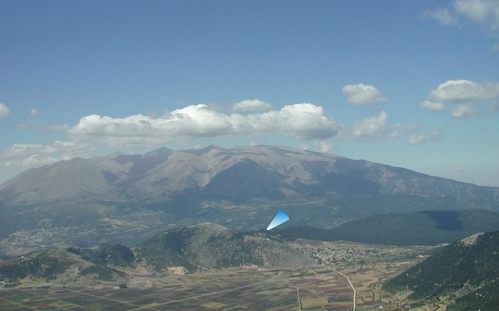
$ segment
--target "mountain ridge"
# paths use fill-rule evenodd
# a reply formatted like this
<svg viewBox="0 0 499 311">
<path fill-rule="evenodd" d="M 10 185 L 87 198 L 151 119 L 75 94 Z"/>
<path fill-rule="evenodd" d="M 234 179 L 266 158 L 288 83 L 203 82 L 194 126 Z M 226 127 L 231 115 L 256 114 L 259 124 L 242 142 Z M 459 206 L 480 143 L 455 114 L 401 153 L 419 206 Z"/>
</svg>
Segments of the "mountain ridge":
<svg viewBox="0 0 499 311">
<path fill-rule="evenodd" d="M 330 192 L 348 195 L 366 193 L 409 193 L 426 196 L 439 196 L 457 186 L 460 191 L 453 191 L 458 196 L 467 192 L 471 194 L 478 189 L 498 195 L 499 188 L 485 187 L 429 175 L 406 169 L 362 160 L 354 160 L 329 154 L 288 148 L 261 146 L 239 147 L 227 149 L 213 146 L 200 149 L 176 151 L 165 148 L 155 150 L 141 155 L 130 155 L 118 153 L 106 157 L 86 158 L 76 158 L 47 165 L 26 171 L 0 185 L 0 197 L 10 197 L 18 203 L 29 203 L 35 201 L 52 201 L 81 198 L 95 196 L 102 199 L 120 201 L 130 197 L 123 196 L 123 192 L 142 198 L 146 197 L 159 201 L 171 199 L 182 192 L 207 192 L 206 197 L 217 191 L 217 176 L 223 173 L 222 178 L 234 178 L 243 173 L 252 173 L 259 181 L 269 180 L 275 196 L 282 198 L 293 196 L 324 195 Z M 447 186 L 435 191 L 431 186 L 442 187 L 439 183 L 446 181 Z M 258 196 L 267 198 L 270 194 Z M 259 185 L 251 182 L 251 186 Z"/>
<path fill-rule="evenodd" d="M 427 175 L 409 170 L 361 160 L 354 160 L 325 153 L 270 146 L 249 146 L 226 149 L 215 146 L 210 146 L 202 149 L 178 151 L 163 148 L 140 155 L 116 153 L 109 156 L 85 159 L 77 158 L 32 169 L 17 176 L 0 186 L 0 241 L 0 255 L 13 255 L 31 250 L 58 245 L 93 245 L 106 242 L 133 243 L 148 237 L 154 232 L 170 224 L 187 225 L 205 222 L 217 223 L 236 230 L 256 230 L 266 227 L 277 210 L 284 209 L 291 219 L 288 225 L 333 228 L 345 222 L 380 214 L 436 210 L 486 209 L 499 212 L 499 188 L 483 187 Z"/>
</svg>

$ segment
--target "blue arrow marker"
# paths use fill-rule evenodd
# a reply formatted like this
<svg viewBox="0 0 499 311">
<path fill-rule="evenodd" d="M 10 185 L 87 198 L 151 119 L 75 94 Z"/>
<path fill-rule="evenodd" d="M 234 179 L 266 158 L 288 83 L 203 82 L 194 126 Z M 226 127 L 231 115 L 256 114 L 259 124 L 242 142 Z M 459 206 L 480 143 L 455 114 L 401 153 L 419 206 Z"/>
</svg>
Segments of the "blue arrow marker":
<svg viewBox="0 0 499 311">
<path fill-rule="evenodd" d="M 289 219 L 288 215 L 283 211 L 281 210 L 277 212 L 277 213 L 267 228 L 267 230 L 270 230 L 288 221 Z"/>
</svg>

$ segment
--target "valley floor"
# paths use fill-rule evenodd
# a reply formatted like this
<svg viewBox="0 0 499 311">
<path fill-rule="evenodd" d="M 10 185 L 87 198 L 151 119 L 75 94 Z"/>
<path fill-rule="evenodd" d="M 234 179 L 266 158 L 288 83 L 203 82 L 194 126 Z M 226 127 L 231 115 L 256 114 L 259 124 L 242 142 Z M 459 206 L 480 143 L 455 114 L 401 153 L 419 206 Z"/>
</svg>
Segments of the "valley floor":
<svg viewBox="0 0 499 311">
<path fill-rule="evenodd" d="M 253 266 L 196 272 L 191 274 L 157 273 L 151 275 L 150 271 L 137 269 L 128 272 L 127 288 L 120 288 L 115 284 L 84 285 L 72 284 L 63 285 L 54 281 L 49 284 L 26 280 L 16 287 L 0 289 L 0 310 L 338 310 L 353 310 L 353 285 L 356 293 L 356 311 L 367 310 L 380 310 L 380 305 L 385 310 L 408 310 L 409 304 L 402 296 L 392 296 L 382 291 L 381 286 L 383 281 L 403 271 L 421 260 L 419 253 L 428 253 L 428 248 L 412 248 L 377 246 L 348 243 L 303 242 L 301 246 L 323 259 L 324 264 L 312 267 L 305 267 L 298 269 L 276 268 L 261 268 Z"/>
<path fill-rule="evenodd" d="M 297 310 L 300 299 L 303 310 L 350 310 L 352 305 L 352 291 L 346 280 L 335 271 L 329 270 L 307 268 L 298 270 L 276 269 L 277 270 L 229 269 L 218 271 L 204 272 L 187 275 L 165 275 L 164 277 L 154 278 L 135 276 L 129 284 L 129 288 L 103 287 L 86 288 L 53 286 L 26 288 L 21 287 L 0 290 L 0 310 Z"/>
</svg>

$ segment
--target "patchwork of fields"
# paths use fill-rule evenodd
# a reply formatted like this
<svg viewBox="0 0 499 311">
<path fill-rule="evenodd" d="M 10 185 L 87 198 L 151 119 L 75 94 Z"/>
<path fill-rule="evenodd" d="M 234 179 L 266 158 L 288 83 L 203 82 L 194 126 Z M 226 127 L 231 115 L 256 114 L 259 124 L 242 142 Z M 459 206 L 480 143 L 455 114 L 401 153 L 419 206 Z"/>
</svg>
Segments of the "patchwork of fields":
<svg viewBox="0 0 499 311">
<path fill-rule="evenodd" d="M 382 306 L 384 310 L 412 310 L 415 306 L 406 300 L 407 295 L 393 295 L 382 290 L 383 282 L 421 261 L 423 257 L 419 254 L 428 254 L 435 248 L 412 246 L 386 246 L 354 243 L 305 241 L 298 240 L 292 243 L 293 247 L 304 248 L 321 264 L 299 268 L 264 268 L 253 265 L 217 270 L 205 270 L 183 275 L 183 269 L 173 270 L 154 271 L 142 266 L 122 270 L 127 276 L 127 288 L 120 288 L 116 282 L 85 283 L 80 282 L 65 283 L 64 280 L 56 279 L 47 283 L 43 280 L 26 278 L 16 284 L 15 288 L 0 288 L 0 310 L 194 310 L 328 310 L 345 311 L 353 309 L 353 291 L 346 278 L 347 276 L 356 290 L 356 311 L 375 310 Z M 439 310 L 436 305 L 426 310 Z"/>
<path fill-rule="evenodd" d="M 168 310 L 298 310 L 300 300 L 303 310 L 321 309 L 332 310 L 350 310 L 352 306 L 352 291 L 345 279 L 333 271 L 308 269 L 296 271 L 281 270 L 256 271 L 237 269 L 198 273 L 190 275 L 170 275 L 155 279 L 153 284 L 140 283 L 140 279 L 129 287 L 121 289 L 113 287 L 92 288 L 58 287 L 14 288 L 0 290 L 0 310 Z"/>
</svg>

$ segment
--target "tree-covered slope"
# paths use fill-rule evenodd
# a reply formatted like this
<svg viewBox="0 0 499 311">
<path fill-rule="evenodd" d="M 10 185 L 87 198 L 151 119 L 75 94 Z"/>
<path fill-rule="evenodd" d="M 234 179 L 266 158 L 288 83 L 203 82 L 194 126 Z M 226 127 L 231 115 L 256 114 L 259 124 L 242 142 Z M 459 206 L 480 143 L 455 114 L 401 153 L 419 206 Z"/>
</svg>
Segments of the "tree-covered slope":
<svg viewBox="0 0 499 311">
<path fill-rule="evenodd" d="M 308 227 L 290 227 L 277 230 L 282 236 L 318 240 L 340 240 L 381 244 L 408 245 L 412 244 L 429 245 L 452 242 L 478 232 L 499 230 L 499 213 L 478 209 L 474 210 L 440 210 L 409 213 L 383 214 L 351 221 L 331 229 L 324 229 Z"/>
<path fill-rule="evenodd" d="M 449 310 L 469 310 L 467 307 L 484 310 L 496 310 L 493 306 L 497 307 L 496 303 L 499 296 L 499 231 L 487 233 L 476 234 L 454 243 L 440 250 L 426 260 L 389 281 L 383 287 L 389 291 L 411 290 L 411 299 L 426 299 L 438 296 L 445 296 L 458 291 L 462 294 L 456 300 Z"/>
</svg>

